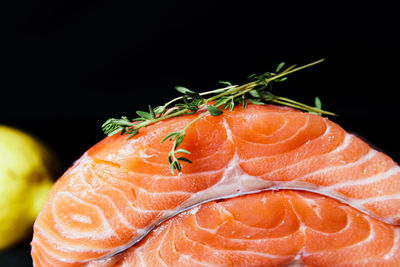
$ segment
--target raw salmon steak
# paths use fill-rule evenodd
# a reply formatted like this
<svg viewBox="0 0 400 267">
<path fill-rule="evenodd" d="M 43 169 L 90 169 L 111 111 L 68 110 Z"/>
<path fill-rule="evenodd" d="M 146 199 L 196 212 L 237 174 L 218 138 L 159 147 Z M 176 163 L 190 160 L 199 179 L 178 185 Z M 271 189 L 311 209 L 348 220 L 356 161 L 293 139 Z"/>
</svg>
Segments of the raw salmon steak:
<svg viewBox="0 0 400 267">
<path fill-rule="evenodd" d="M 373 149 L 357 137 L 344 131 L 340 126 L 321 116 L 302 112 L 288 108 L 269 105 L 261 106 L 250 105 L 245 109 L 237 107 L 231 112 L 225 112 L 219 116 L 206 115 L 188 129 L 181 147 L 192 152 L 188 157 L 193 163 L 182 163 L 182 173 L 172 174 L 167 159 L 172 144 L 168 142 L 159 143 L 167 134 L 182 130 L 197 114 L 173 118 L 141 129 L 141 133 L 129 140 L 124 136 L 117 135 L 106 138 L 87 151 L 56 183 L 35 223 L 32 244 L 32 254 L 35 266 L 82 266 L 96 260 L 107 259 L 139 242 L 155 227 L 161 224 L 157 231 L 161 232 L 165 220 L 195 206 L 212 200 L 232 198 L 225 203 L 233 203 L 244 210 L 251 197 L 237 197 L 247 194 L 254 194 L 266 190 L 290 189 L 313 192 L 332 201 L 334 199 L 355 209 L 344 209 L 348 215 L 355 214 L 373 224 L 382 225 L 394 233 L 398 233 L 394 225 L 400 224 L 400 177 L 399 166 L 384 154 Z M 253 214 L 261 220 L 265 216 L 273 218 L 281 216 L 268 208 L 265 214 Z M 309 243 L 303 243 L 303 247 L 297 251 L 298 255 L 307 255 Z M 370 231 L 369 238 L 378 246 L 381 238 Z M 356 236 L 367 230 L 356 225 L 351 230 Z M 297 215 L 297 219 L 304 229 L 309 229 L 304 217 Z M 276 200 L 288 199 L 290 195 L 304 196 L 296 193 L 285 193 Z M 399 243 L 393 235 L 384 242 Z M 175 219 L 185 226 L 187 219 Z M 261 254 L 276 255 L 266 249 Z M 302 238 L 310 238 L 302 229 Z M 317 214 L 325 212 L 323 204 Z M 153 234 L 144 242 L 151 242 Z M 237 255 L 232 254 L 232 263 Z M 226 244 L 226 250 L 232 249 Z"/>
<path fill-rule="evenodd" d="M 335 200 L 313 193 L 298 191 L 284 191 L 276 192 L 269 191 L 252 194 L 221 201 L 209 202 L 182 213 L 169 220 L 154 230 L 143 240 L 127 250 L 108 259 L 89 263 L 90 267 L 131 266 L 286 266 L 290 265 L 323 266 L 400 266 L 400 228 L 382 222 L 360 213 L 356 210 Z"/>
</svg>

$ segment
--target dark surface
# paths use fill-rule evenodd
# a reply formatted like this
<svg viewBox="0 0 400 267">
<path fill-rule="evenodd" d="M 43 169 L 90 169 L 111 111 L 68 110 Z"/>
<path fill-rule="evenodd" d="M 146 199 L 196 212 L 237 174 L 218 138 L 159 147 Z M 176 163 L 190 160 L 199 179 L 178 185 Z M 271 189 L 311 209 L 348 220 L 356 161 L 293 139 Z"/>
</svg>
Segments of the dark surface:
<svg viewBox="0 0 400 267">
<path fill-rule="evenodd" d="M 244 4 L 195 2 L 191 1 L 131 1 L 127 3 L 116 1 L 56 1 L 41 2 L 23 1 L 3 1 L 0 5 L 0 69 L 1 92 L 0 123 L 15 126 L 35 134 L 52 148 L 62 160 L 64 169 L 71 165 L 84 151 L 103 137 L 100 126 L 108 117 L 133 116 L 136 110 L 145 109 L 147 104 L 160 105 L 178 94 L 172 89 L 176 85 L 181 85 L 200 91 L 216 89 L 218 79 L 238 83 L 245 82 L 247 75 L 272 70 L 280 62 L 304 64 L 323 57 L 328 59 L 325 63 L 292 76 L 275 93 L 312 104 L 315 95 L 320 96 L 324 108 L 341 115 L 332 119 L 350 132 L 354 132 L 399 162 L 400 158 L 397 127 L 400 121 L 397 93 L 399 89 L 398 75 L 400 23 L 398 16 L 400 9 L 386 5 L 363 5 L 320 2 L 311 4 L 282 2 L 265 4 L 249 1 Z M 1 266 L 30 266 L 28 244 L 0 253 Z"/>
<path fill-rule="evenodd" d="M 21 245 L 17 247 L 11 248 L 7 250 L 0 252 L 0 260 L 1 266 L 13 266 L 17 267 L 28 266 L 32 266 L 32 261 L 30 257 L 30 245 L 28 243 Z"/>
</svg>

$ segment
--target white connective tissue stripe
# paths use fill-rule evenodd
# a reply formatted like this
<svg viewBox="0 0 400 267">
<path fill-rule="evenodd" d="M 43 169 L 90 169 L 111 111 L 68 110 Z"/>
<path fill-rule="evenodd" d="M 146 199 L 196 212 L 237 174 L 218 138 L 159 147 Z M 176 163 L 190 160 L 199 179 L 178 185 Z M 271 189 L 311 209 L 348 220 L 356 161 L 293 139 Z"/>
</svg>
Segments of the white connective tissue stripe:
<svg viewBox="0 0 400 267">
<path fill-rule="evenodd" d="M 91 207 L 96 210 L 100 216 L 102 220 L 101 231 L 97 232 L 96 236 L 91 232 L 74 232 L 74 236 L 69 236 L 70 231 L 64 231 L 63 226 L 63 220 L 54 215 L 55 226 L 58 232 L 63 235 L 67 236 L 69 238 L 95 238 L 97 235 L 99 239 L 106 237 L 116 236 L 115 232 L 109 224 L 108 220 L 105 217 L 101 209 L 97 206 L 83 201 L 69 192 L 58 192 L 55 198 L 57 197 L 61 197 L 65 195 L 73 199 L 78 202 Z M 54 205 L 51 206 L 53 214 L 56 214 Z M 50 237 L 46 237 L 50 239 Z"/>
<path fill-rule="evenodd" d="M 347 201 L 347 197 L 341 196 L 340 197 L 336 191 L 334 196 L 331 191 L 322 190 L 322 188 L 308 183 L 296 181 L 269 181 L 253 176 L 244 173 L 239 166 L 239 159 L 237 155 L 235 155 L 227 167 L 221 180 L 213 186 L 207 189 L 194 194 L 177 209 L 169 211 L 160 221 L 146 229 L 141 229 L 144 233 L 141 237 L 121 247 L 117 251 L 110 255 L 105 256 L 101 259 L 107 258 L 123 251 L 140 241 L 142 239 L 151 231 L 156 227 L 165 221 L 187 210 L 202 204 L 215 200 L 226 199 L 265 191 L 291 189 L 316 193 L 321 194 L 346 204 L 370 216 L 382 221 L 382 220 L 362 209 L 359 206 L 355 207 L 351 201 Z M 391 222 L 385 222 L 391 224 Z"/>
</svg>

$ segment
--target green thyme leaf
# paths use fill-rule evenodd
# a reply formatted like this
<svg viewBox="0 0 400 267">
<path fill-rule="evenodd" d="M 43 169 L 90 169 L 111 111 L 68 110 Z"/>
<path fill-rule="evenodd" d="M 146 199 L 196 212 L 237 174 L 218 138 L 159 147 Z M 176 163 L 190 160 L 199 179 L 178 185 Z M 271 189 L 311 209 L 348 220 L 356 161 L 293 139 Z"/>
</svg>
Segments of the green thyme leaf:
<svg viewBox="0 0 400 267">
<path fill-rule="evenodd" d="M 181 148 L 181 149 L 176 150 L 175 153 L 179 153 L 192 154 L 190 152 L 186 150 Z"/>
<path fill-rule="evenodd" d="M 136 114 L 140 116 L 142 118 L 149 120 L 153 119 L 153 118 L 150 113 L 149 113 L 142 111 L 136 111 Z"/>
<path fill-rule="evenodd" d="M 185 136 L 185 134 L 181 134 L 183 135 L 178 135 L 176 139 L 176 143 L 175 148 L 176 148 L 182 143 Z"/>
<path fill-rule="evenodd" d="M 151 106 L 152 105 L 148 105 L 149 111 L 149 113 L 151 117 L 151 119 L 155 119 L 155 113 Z"/>
<path fill-rule="evenodd" d="M 276 70 L 276 74 L 277 73 L 282 69 L 285 64 L 285 62 L 281 62 L 276 68 L 275 72 Z"/>
<path fill-rule="evenodd" d="M 276 79 L 275 82 L 279 82 L 277 83 L 282 82 L 287 80 L 287 77 L 282 77 L 284 78 Z"/>
<path fill-rule="evenodd" d="M 254 89 L 254 90 L 249 91 L 249 93 L 252 97 L 259 98 L 260 96 L 259 92 L 258 91 Z"/>
<path fill-rule="evenodd" d="M 183 94 L 192 93 L 196 93 L 187 88 L 182 86 L 176 86 L 175 89 L 179 92 Z"/>
<path fill-rule="evenodd" d="M 179 157 L 178 159 L 177 157 L 177 160 L 184 161 L 190 163 L 192 163 L 192 161 L 188 159 L 183 157 Z"/>
<path fill-rule="evenodd" d="M 154 113 L 158 115 L 159 114 L 160 114 L 164 113 L 166 109 L 165 106 L 159 106 L 154 109 Z"/>
<path fill-rule="evenodd" d="M 218 83 L 223 84 L 227 86 L 232 86 L 232 84 L 228 81 L 218 81 Z"/>
<path fill-rule="evenodd" d="M 179 134 L 175 132 L 173 133 L 171 133 L 164 137 L 161 141 L 161 143 L 165 141 L 170 138 L 170 140 L 171 142 L 174 138 L 175 137 Z"/>
<path fill-rule="evenodd" d="M 222 114 L 223 112 L 223 111 L 212 105 L 208 105 L 207 108 L 207 109 L 213 117 L 214 116 L 218 116 Z"/>
<path fill-rule="evenodd" d="M 317 95 L 317 97 L 315 97 L 315 106 L 317 109 L 321 109 L 322 108 L 322 104 L 320 99 Z"/>
<path fill-rule="evenodd" d="M 248 99 L 249 102 L 253 104 L 260 105 L 265 105 L 265 103 L 260 99 Z"/>
<path fill-rule="evenodd" d="M 175 89 L 179 92 L 190 97 L 194 99 L 200 99 L 198 98 L 202 99 L 202 98 L 198 93 L 191 90 L 185 87 L 180 86 L 176 86 Z M 182 98 L 185 99 L 185 97 Z"/>
</svg>

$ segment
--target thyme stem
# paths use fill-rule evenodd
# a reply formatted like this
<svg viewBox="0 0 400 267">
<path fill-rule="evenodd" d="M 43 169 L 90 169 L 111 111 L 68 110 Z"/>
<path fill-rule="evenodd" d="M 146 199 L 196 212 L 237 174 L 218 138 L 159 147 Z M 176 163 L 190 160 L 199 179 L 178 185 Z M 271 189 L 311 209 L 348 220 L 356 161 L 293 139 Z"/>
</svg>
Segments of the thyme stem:
<svg viewBox="0 0 400 267">
<path fill-rule="evenodd" d="M 283 62 L 278 65 L 275 72 L 267 72 L 261 75 L 257 75 L 253 74 L 249 76 L 250 82 L 242 85 L 233 85 L 229 82 L 219 82 L 228 86 L 201 93 L 194 92 L 184 87 L 175 87 L 183 95 L 173 99 L 161 106 L 154 109 L 149 105 L 149 112 L 141 111 L 135 112 L 140 116 L 132 120 L 128 120 L 124 115 L 121 119 L 108 119 L 102 126 L 104 132 L 108 135 L 113 135 L 117 133 L 128 134 L 130 138 L 139 133 L 139 129 L 167 119 L 188 114 L 194 114 L 200 109 L 206 107 L 208 110 L 200 114 L 186 125 L 183 129 L 177 132 L 168 134 L 161 142 L 168 140 L 173 142 L 172 148 L 168 156 L 172 174 L 174 174 L 174 170 L 181 171 L 181 161 L 192 163 L 188 158 L 176 156 L 180 153 L 190 154 L 190 152 L 179 147 L 184 139 L 186 131 L 189 127 L 202 118 L 207 115 L 218 116 L 222 114 L 225 109 L 233 110 L 236 104 L 242 104 L 245 109 L 248 101 L 254 104 L 262 105 L 266 103 L 274 103 L 291 107 L 317 114 L 332 115 L 336 115 L 331 112 L 322 110 L 319 98 L 316 98 L 316 107 L 310 106 L 288 98 L 275 95 L 271 93 L 272 84 L 281 82 L 287 79 L 288 75 L 323 62 L 326 59 L 321 59 L 299 67 L 292 65 L 282 71 L 284 64 Z M 207 95 L 213 95 L 208 98 L 203 98 Z M 168 107 L 175 103 L 173 107 L 169 108 Z M 215 101 L 214 105 L 209 103 Z M 184 103 L 176 103 L 182 101 Z"/>
</svg>

